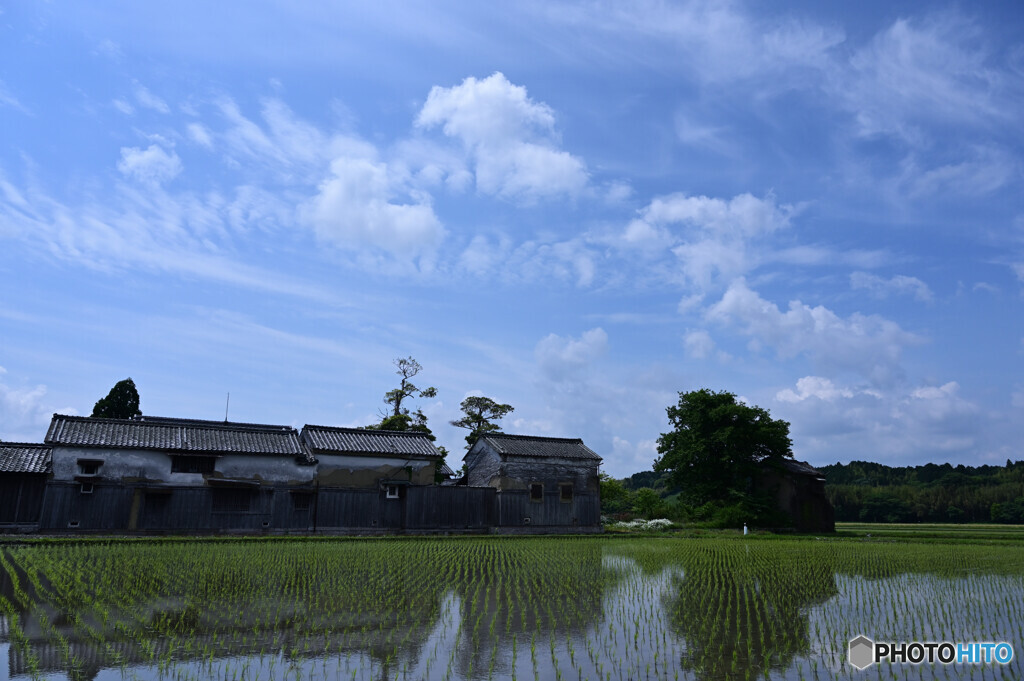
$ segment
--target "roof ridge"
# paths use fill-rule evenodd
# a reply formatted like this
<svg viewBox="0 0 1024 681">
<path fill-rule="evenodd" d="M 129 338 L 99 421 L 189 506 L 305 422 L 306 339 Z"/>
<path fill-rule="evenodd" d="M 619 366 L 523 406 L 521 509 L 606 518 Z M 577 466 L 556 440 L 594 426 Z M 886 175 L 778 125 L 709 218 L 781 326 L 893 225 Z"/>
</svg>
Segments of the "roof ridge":
<svg viewBox="0 0 1024 681">
<path fill-rule="evenodd" d="M 53 419 L 90 423 L 103 423 L 133 425 L 166 426 L 189 426 L 218 429 L 275 432 L 298 431 L 294 426 L 274 424 L 264 424 L 169 417 L 143 415 L 139 417 L 124 419 L 59 414 L 55 412 Z"/>
<path fill-rule="evenodd" d="M 13 442 L 9 441 L 0 441 L 0 447 L 10 447 L 14 446 L 21 447 L 30 447 L 49 448 L 53 446 L 46 443 Z"/>
<path fill-rule="evenodd" d="M 420 431 L 406 431 L 379 429 L 360 427 L 329 426 L 310 424 L 305 424 L 302 429 L 318 429 L 335 432 L 347 432 L 372 434 L 393 435 L 421 437 L 430 437 L 427 433 Z"/>
<path fill-rule="evenodd" d="M 520 434 L 500 433 L 488 433 L 481 436 L 482 438 L 499 437 L 522 439 L 567 442 L 577 442 L 582 443 L 582 438 L 571 438 L 548 436 L 537 436 Z"/>
</svg>

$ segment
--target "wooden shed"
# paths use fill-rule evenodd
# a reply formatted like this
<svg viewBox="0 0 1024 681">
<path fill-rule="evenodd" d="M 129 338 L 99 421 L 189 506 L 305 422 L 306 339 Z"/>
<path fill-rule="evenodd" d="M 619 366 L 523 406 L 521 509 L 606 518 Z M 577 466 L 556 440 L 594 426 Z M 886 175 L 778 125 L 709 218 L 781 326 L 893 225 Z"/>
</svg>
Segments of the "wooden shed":
<svg viewBox="0 0 1024 681">
<path fill-rule="evenodd" d="M 579 439 L 500 434 L 489 434 L 481 437 L 465 455 L 466 484 L 471 487 L 491 487 L 497 490 L 498 504 L 498 526 L 516 531 L 547 531 L 559 527 L 572 527 L 582 531 L 600 531 L 600 489 L 598 475 L 601 458 Z"/>
</svg>

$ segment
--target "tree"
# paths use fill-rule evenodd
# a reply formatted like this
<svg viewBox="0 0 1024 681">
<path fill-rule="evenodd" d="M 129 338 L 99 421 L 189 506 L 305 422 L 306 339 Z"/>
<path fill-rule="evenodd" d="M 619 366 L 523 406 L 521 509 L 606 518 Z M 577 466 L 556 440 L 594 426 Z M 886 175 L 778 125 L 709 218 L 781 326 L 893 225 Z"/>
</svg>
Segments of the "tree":
<svg viewBox="0 0 1024 681">
<path fill-rule="evenodd" d="M 470 433 L 466 436 L 467 447 L 471 448 L 480 437 L 487 433 L 501 432 L 501 427 L 491 421 L 499 420 L 515 409 L 511 405 L 498 403 L 488 397 L 478 396 L 470 396 L 463 400 L 460 407 L 465 416 L 449 422 L 452 426 L 469 429 Z"/>
<path fill-rule="evenodd" d="M 682 489 L 682 493 L 695 505 L 711 502 L 730 504 L 750 502 L 751 483 L 758 472 L 758 465 L 766 460 L 792 458 L 788 421 L 771 419 L 768 410 L 738 402 L 734 393 L 702 390 L 679 393 L 679 403 L 666 409 L 673 430 L 660 436 L 658 440 L 659 457 L 654 462 L 655 471 L 669 471 L 671 482 Z"/>
<path fill-rule="evenodd" d="M 410 379 L 415 376 L 422 370 L 422 366 L 410 356 L 406 358 L 399 358 L 394 361 L 396 372 L 401 378 L 399 387 L 386 393 L 384 402 L 391 405 L 391 414 L 396 417 L 405 414 L 409 414 L 409 410 L 402 407 L 403 400 L 410 397 L 433 398 L 437 393 L 436 388 L 430 387 L 421 390 L 414 385 Z"/>
<path fill-rule="evenodd" d="M 385 393 L 384 402 L 390 406 L 383 415 L 380 424 L 366 426 L 370 429 L 425 432 L 433 442 L 436 438 L 427 425 L 427 418 L 420 408 L 413 411 L 402 405 L 403 401 L 413 397 L 430 398 L 435 397 L 437 392 L 435 387 L 420 389 L 409 380 L 422 370 L 422 366 L 412 357 L 394 359 L 396 372 L 401 378 L 399 387 Z"/>
<path fill-rule="evenodd" d="M 140 398 L 133 380 L 129 377 L 115 384 L 106 397 L 102 398 L 95 403 L 91 417 L 127 419 L 134 418 L 142 415 L 139 408 Z"/>
</svg>

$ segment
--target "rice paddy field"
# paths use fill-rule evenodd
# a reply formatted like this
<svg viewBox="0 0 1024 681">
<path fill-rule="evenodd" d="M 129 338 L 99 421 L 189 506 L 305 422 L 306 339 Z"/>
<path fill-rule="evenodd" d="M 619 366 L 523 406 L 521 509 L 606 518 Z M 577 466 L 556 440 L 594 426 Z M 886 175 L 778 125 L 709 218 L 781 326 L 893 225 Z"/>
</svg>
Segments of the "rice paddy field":
<svg viewBox="0 0 1024 681">
<path fill-rule="evenodd" d="M 703 536 L 491 537 L 358 539 L 40 540 L 0 546 L 0 678 L 95 679 L 332 679 L 712 680 L 785 679 L 1024 679 L 1024 544 L 1018 536 L 956 534 L 946 538 L 880 537 L 874 528 L 850 527 L 828 538 L 717 534 Z M 859 672 L 846 661 L 848 641 L 861 633 L 876 641 L 1009 642 L 1016 655 L 1008 664 L 880 664 Z"/>
</svg>

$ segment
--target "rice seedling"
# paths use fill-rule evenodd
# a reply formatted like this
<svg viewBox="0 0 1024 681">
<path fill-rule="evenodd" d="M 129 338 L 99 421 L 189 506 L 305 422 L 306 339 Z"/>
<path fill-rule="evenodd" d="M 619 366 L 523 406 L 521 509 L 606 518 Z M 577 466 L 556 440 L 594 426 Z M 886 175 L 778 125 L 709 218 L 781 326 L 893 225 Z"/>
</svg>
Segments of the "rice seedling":
<svg viewBox="0 0 1024 681">
<path fill-rule="evenodd" d="M 13 544 L 0 550 L 0 638 L 8 643 L 14 675 L 85 677 L 107 667 L 138 679 L 305 679 L 310 678 L 393 679 L 857 679 L 1022 678 L 1022 665 L 883 665 L 860 674 L 845 662 L 847 641 L 862 632 L 877 640 L 1008 641 L 1021 653 L 1024 622 L 1024 549 L 1013 543 L 954 543 L 713 537 L 619 537 L 596 538 L 464 538 L 452 539 L 87 541 Z"/>
</svg>

